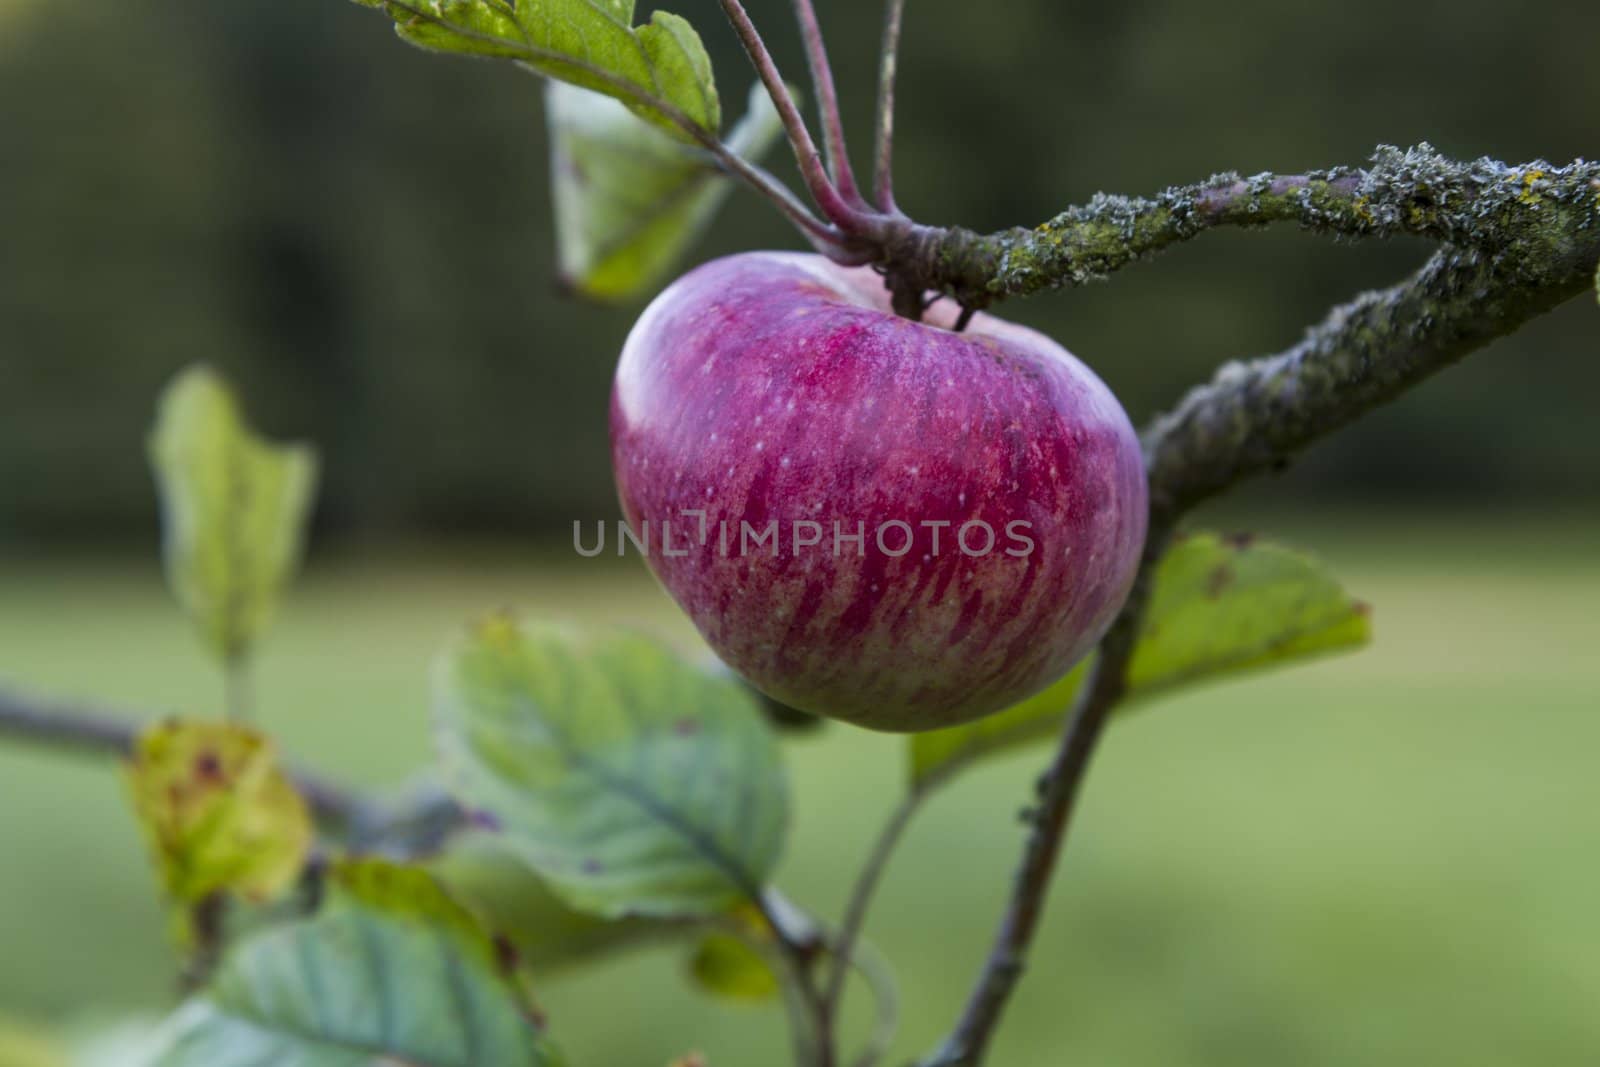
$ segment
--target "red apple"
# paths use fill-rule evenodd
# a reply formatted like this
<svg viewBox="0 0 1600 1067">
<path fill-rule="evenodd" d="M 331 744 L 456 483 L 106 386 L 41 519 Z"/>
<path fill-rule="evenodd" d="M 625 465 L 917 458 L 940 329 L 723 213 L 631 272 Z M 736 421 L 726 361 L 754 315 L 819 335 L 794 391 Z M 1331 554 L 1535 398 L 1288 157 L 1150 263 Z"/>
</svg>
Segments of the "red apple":
<svg viewBox="0 0 1600 1067">
<path fill-rule="evenodd" d="M 979 313 L 963 333 L 952 330 L 955 309 L 937 303 L 922 324 L 892 314 L 882 280 L 868 268 L 846 269 L 815 255 L 754 252 L 713 261 L 682 277 L 651 304 L 628 336 L 610 403 L 613 462 L 624 514 L 656 575 L 722 659 L 769 696 L 797 708 L 883 731 L 922 731 L 969 721 L 1009 706 L 1053 682 L 1092 649 L 1128 594 L 1145 536 L 1147 501 L 1140 447 L 1126 414 L 1102 381 L 1063 348 L 1037 332 Z"/>
</svg>

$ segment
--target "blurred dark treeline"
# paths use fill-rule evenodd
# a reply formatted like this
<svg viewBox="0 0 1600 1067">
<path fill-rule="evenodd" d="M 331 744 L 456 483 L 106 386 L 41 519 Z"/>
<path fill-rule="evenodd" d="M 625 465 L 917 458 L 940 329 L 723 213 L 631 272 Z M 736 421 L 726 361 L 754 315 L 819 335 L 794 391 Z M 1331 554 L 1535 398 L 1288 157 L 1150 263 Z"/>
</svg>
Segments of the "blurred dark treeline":
<svg viewBox="0 0 1600 1067">
<path fill-rule="evenodd" d="M 141 442 L 157 388 L 182 364 L 209 359 L 241 383 L 255 420 L 274 435 L 313 438 L 325 455 L 322 533 L 547 532 L 613 509 L 604 420 L 610 372 L 635 310 L 582 306 L 556 290 L 539 85 L 512 67 L 425 55 L 394 41 L 380 15 L 336 0 L 134 0 L 98 6 L 0 0 L 0 537 L 36 541 L 148 537 L 154 522 Z M 1365 159 L 1375 144 L 1429 141 L 1451 155 L 1564 161 L 1600 151 L 1600 6 L 1359 0 L 1337 5 L 1234 3 L 913 0 L 908 16 L 899 125 L 901 202 L 920 219 L 986 228 L 1039 221 L 1101 189 L 1141 194 L 1221 170 L 1291 170 Z M 1279 487 L 1289 498 L 1592 499 L 1600 457 L 1593 413 L 1600 382 L 1600 311 L 1580 299 L 1309 456 Z M 1216 233 L 1105 284 L 1016 303 L 1004 311 L 1053 333 L 1102 372 L 1139 420 L 1168 405 L 1220 361 L 1282 349 L 1334 302 L 1402 276 L 1425 254 L 1421 244 L 1341 245 L 1291 231 Z M 820 3 L 864 158 L 880 8 L 863 0 Z M 797 242 L 765 204 L 739 193 L 698 255 Z M 679 0 L 711 46 L 728 106 L 741 103 L 751 76 L 712 0 Z M 792 78 L 803 74 L 786 3 L 751 4 Z"/>
</svg>

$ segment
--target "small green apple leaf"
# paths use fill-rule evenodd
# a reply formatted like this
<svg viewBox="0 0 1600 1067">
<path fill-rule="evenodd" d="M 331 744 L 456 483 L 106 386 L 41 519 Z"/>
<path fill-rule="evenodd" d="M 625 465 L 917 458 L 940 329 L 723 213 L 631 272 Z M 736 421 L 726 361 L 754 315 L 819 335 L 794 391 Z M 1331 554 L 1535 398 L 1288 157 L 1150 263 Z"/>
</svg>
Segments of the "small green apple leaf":
<svg viewBox="0 0 1600 1067">
<path fill-rule="evenodd" d="M 722 930 L 713 930 L 701 938 L 689 960 L 689 973 L 697 986 L 713 996 L 736 1001 L 763 1001 L 771 999 L 781 993 L 781 984 L 768 960 L 747 938 Z"/>
<path fill-rule="evenodd" d="M 497 834 L 475 832 L 458 835 L 444 852 L 426 863 L 426 868 L 510 941 L 541 975 L 549 975 L 629 948 L 685 934 L 683 924 L 635 918 L 621 921 L 608 921 L 565 905 L 527 865 L 507 848 Z"/>
<path fill-rule="evenodd" d="M 195 366 L 184 371 L 164 390 L 148 449 L 162 508 L 165 568 L 172 591 L 214 652 L 226 662 L 244 655 L 270 621 L 282 588 L 299 562 L 317 475 L 317 460 L 310 447 L 275 445 L 260 438 L 243 422 L 234 397 L 222 379 L 206 366 Z"/>
<path fill-rule="evenodd" d="M 1194 682 L 1363 645 L 1371 638 L 1367 606 L 1351 598 L 1319 561 L 1272 543 L 1200 533 L 1175 542 L 1159 564 L 1139 643 L 1129 666 L 1128 702 L 1142 700 Z M 1047 689 L 1012 708 L 970 724 L 916 735 L 909 740 L 912 787 L 923 788 L 983 756 L 1057 734 L 1089 667 L 1086 661 Z"/>
<path fill-rule="evenodd" d="M 502 827 L 504 840 L 571 906 L 600 916 L 710 917 L 759 895 L 777 859 L 786 826 L 787 790 L 778 747 L 754 702 L 737 682 L 687 665 L 664 646 L 637 635 L 533 623 L 521 625 L 503 615 L 481 623 L 439 664 L 435 703 L 441 754 L 456 796 L 470 810 L 485 813 Z"/>
<path fill-rule="evenodd" d="M 472 916 L 421 870 L 375 861 L 355 861 L 336 866 L 331 873 L 333 896 L 314 918 L 272 928 L 245 941 L 227 957 L 206 991 L 183 1006 L 171 1021 L 168 1042 L 152 1067 L 254 1067 L 265 1064 L 292 1064 L 296 1067 L 351 1067 L 368 1064 L 425 1064 L 429 1067 L 557 1067 L 564 1061 L 545 1036 L 510 962 Z"/>
<path fill-rule="evenodd" d="M 632 0 L 356 0 L 365 6 L 383 9 L 394 19 L 398 35 L 413 44 L 431 50 L 517 60 L 549 77 L 611 96 L 681 140 L 694 140 L 663 112 L 661 104 L 682 113 L 690 122 L 713 134 L 721 127 L 721 110 L 710 60 L 698 33 L 681 17 L 657 10 L 646 25 L 634 28 Z"/>
<path fill-rule="evenodd" d="M 251 728 L 228 723 L 167 721 L 145 729 L 135 744 L 126 777 L 136 815 L 151 849 L 168 896 L 178 904 L 192 904 L 222 890 L 260 901 L 278 895 L 295 881 L 303 867 L 313 839 L 312 821 L 303 799 L 279 767 L 271 741 Z"/>
<path fill-rule="evenodd" d="M 733 185 L 705 154 L 662 133 L 610 98 L 559 82 L 551 82 L 546 90 L 547 114 L 552 136 L 552 178 L 559 258 L 563 278 L 576 291 L 598 300 L 624 300 L 656 286 L 708 225 Z M 769 96 L 758 85 L 751 93 L 747 113 L 729 134 L 728 145 L 736 154 L 753 159 L 764 153 L 782 128 Z"/>
</svg>

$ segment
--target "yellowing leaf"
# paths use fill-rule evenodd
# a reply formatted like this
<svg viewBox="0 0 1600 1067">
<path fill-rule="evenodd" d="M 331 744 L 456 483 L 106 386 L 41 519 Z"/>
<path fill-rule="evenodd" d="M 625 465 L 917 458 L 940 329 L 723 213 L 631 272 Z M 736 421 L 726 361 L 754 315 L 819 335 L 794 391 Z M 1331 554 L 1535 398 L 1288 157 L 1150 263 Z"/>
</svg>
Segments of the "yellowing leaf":
<svg viewBox="0 0 1600 1067">
<path fill-rule="evenodd" d="M 217 374 L 202 365 L 182 372 L 163 394 L 148 449 L 162 505 L 165 567 L 174 594 L 218 656 L 229 662 L 243 656 L 270 621 L 281 589 L 298 563 L 316 479 L 316 456 L 307 446 L 275 446 L 254 435 L 242 420 L 231 392 Z"/>
<path fill-rule="evenodd" d="M 733 184 L 704 154 L 661 132 L 610 98 L 563 83 L 553 81 L 546 90 L 547 117 L 552 139 L 552 182 L 561 273 L 574 290 L 597 300 L 618 300 L 634 296 L 658 284 L 707 226 Z M 782 128 L 769 97 L 759 85 L 751 91 L 748 112 L 729 134 L 728 145 L 736 153 L 752 160 L 764 152 Z"/>
<path fill-rule="evenodd" d="M 766 958 L 745 939 L 730 933 L 716 931 L 703 936 L 690 959 L 690 973 L 699 987 L 716 996 L 737 1001 L 763 1001 L 775 997 L 781 990 L 780 982 Z"/>
<path fill-rule="evenodd" d="M 169 721 L 149 728 L 139 737 L 126 775 L 136 815 L 153 852 L 166 891 L 177 903 L 191 904 L 223 890 L 258 900 L 273 897 L 293 883 L 304 865 L 313 837 L 312 821 L 303 799 L 279 768 L 271 742 L 256 731 L 231 723 Z"/>
<path fill-rule="evenodd" d="M 440 1067 L 559 1067 L 564 1061 L 548 1039 L 494 940 L 437 882 L 419 869 L 368 860 L 337 865 L 331 873 L 332 897 L 315 918 L 274 927 L 249 939 L 228 955 L 206 992 L 188 1003 L 172 1018 L 169 1041 L 153 1067 L 259 1067 L 266 1064 L 324 1067 L 389 1064 Z"/>
<path fill-rule="evenodd" d="M 1140 639 L 1129 667 L 1128 701 L 1145 699 L 1196 681 L 1362 645 L 1371 638 L 1367 606 L 1351 598 L 1321 564 L 1307 556 L 1269 543 L 1205 533 L 1188 536 L 1173 545 L 1159 564 Z M 983 756 L 1056 735 L 1089 669 L 1086 661 L 1046 690 L 1013 707 L 968 725 L 916 735 L 909 740 L 912 786 L 922 788 Z"/>
</svg>

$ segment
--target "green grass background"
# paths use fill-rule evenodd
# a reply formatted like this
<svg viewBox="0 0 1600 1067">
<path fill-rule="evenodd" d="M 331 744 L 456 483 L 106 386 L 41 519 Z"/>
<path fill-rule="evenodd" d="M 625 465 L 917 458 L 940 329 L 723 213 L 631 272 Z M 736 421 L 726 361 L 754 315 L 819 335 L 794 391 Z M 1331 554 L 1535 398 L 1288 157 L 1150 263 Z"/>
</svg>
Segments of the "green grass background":
<svg viewBox="0 0 1600 1067">
<path fill-rule="evenodd" d="M 1116 724 L 1096 765 L 1038 947 L 992 1062 L 998 1067 L 1388 1067 L 1596 1067 L 1600 1056 L 1600 543 L 1591 519 L 1359 517 L 1264 524 L 1330 560 L 1355 593 L 1375 604 L 1376 645 L 1360 654 L 1192 691 Z M 364 559 L 320 559 L 292 595 L 258 665 L 261 718 L 300 760 L 374 785 L 400 782 L 427 759 L 425 668 L 455 624 L 494 607 L 646 625 L 692 646 L 693 634 L 640 568 L 483 548 L 439 547 Z M 49 1026 L 87 1011 L 162 1010 L 174 978 L 152 884 L 114 775 L 106 765 L 13 746 L 0 749 L 0 1014 Z M 40 691 L 197 715 L 217 710 L 218 679 L 166 597 L 154 563 L 17 557 L 0 563 L 0 679 Z M 1035 749 L 970 774 L 936 799 L 914 828 L 883 889 L 870 934 L 899 969 L 905 1005 L 901 1052 L 925 1050 L 954 1014 L 981 956 L 1021 842 L 1017 814 L 1044 753 Z M 694 1047 L 716 1067 L 779 1065 L 788 1046 L 777 1007 L 726 1007 L 684 987 L 682 950 L 659 947 L 542 984 L 541 999 L 576 1067 L 655 1067 Z M 798 804 L 780 884 L 802 902 L 836 915 L 854 865 L 902 781 L 898 741 L 841 727 L 789 745 Z"/>
</svg>

